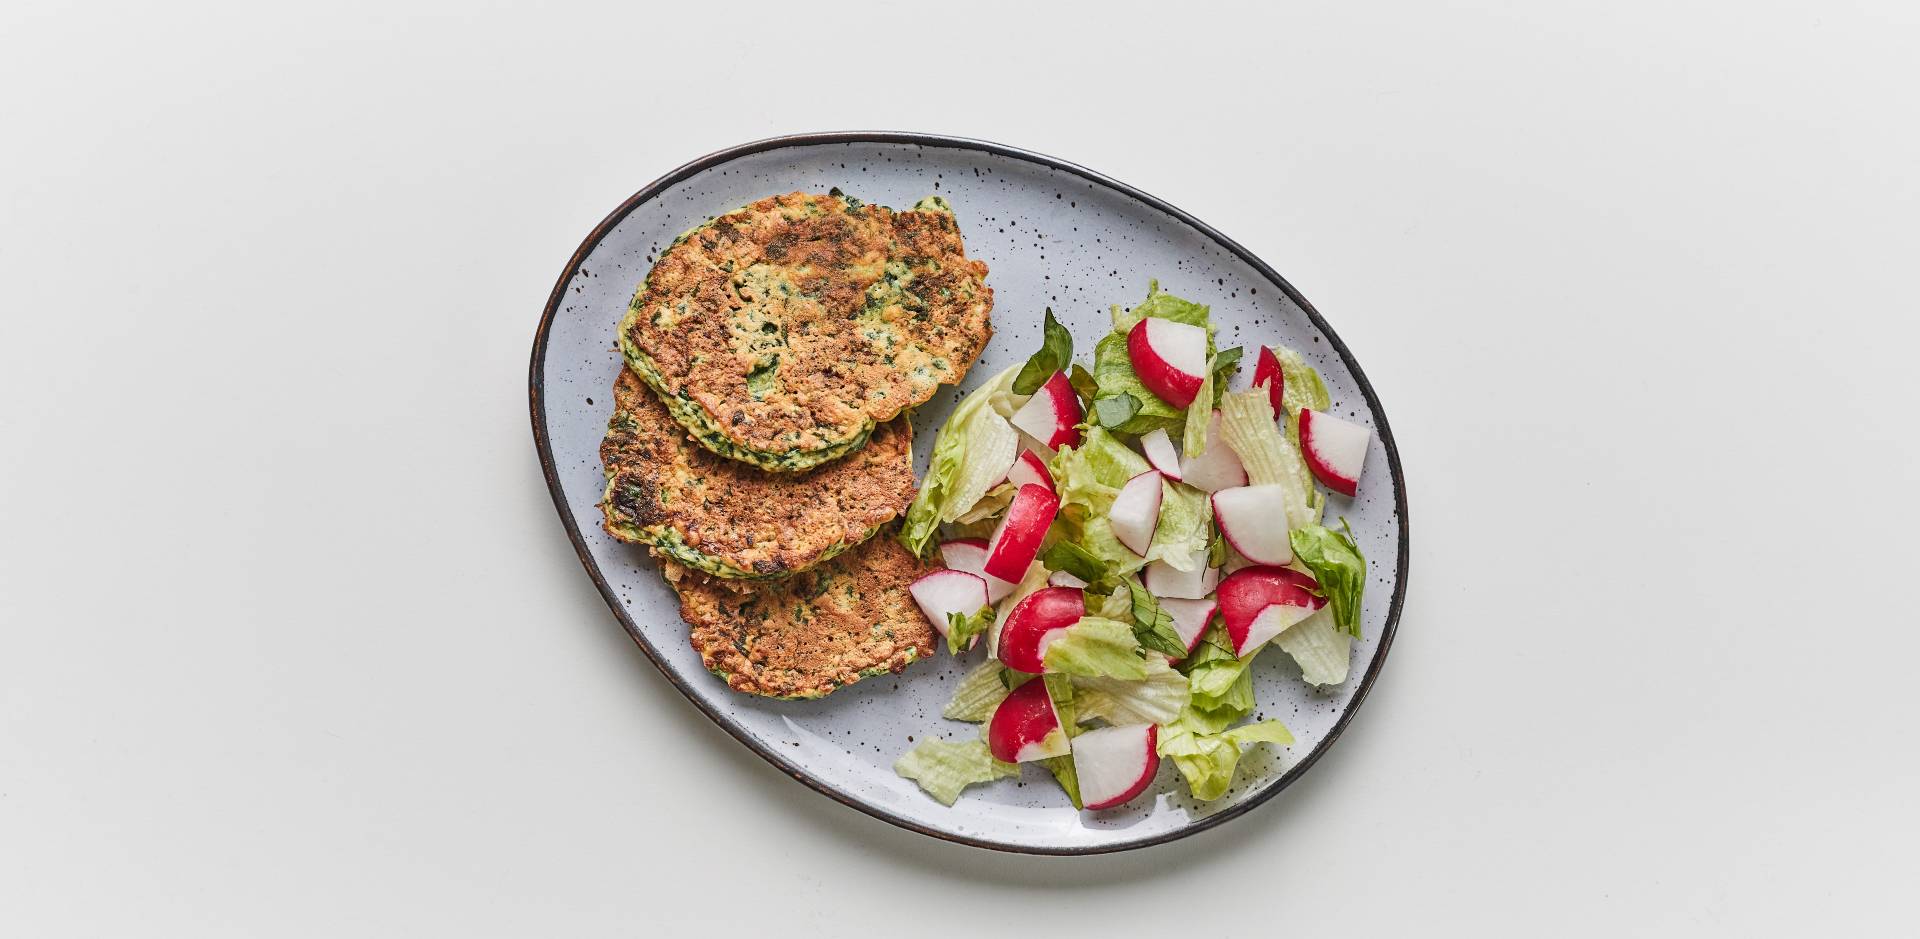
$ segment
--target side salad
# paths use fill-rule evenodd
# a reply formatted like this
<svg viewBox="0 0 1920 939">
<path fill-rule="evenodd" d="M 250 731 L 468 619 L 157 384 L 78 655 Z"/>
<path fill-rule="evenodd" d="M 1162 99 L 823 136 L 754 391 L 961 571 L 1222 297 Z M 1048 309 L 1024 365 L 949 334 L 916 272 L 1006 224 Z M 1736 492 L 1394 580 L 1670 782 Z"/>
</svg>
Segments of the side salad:
<svg viewBox="0 0 1920 939">
<path fill-rule="evenodd" d="M 1163 757 L 1173 762 L 1198 800 L 1216 800 L 1228 790 L 1244 747 L 1294 740 L 1278 720 L 1248 721 L 1256 708 L 1250 665 L 1269 646 L 1292 656 L 1311 685 L 1332 685 L 1347 679 L 1350 644 L 1360 633 L 1366 562 L 1346 525 L 1323 525 L 1328 498 L 1316 485 L 1352 497 L 1361 475 L 1371 431 L 1331 414 L 1327 386 L 1299 353 L 1281 346 L 1258 347 L 1250 389 L 1228 390 L 1246 350 L 1217 348 L 1209 307 L 1161 291 L 1155 281 L 1143 303 L 1112 310 L 1113 329 L 1096 343 L 1091 372 L 1073 361 L 1073 336 L 1047 311 L 1040 350 L 966 396 L 937 434 L 930 466 L 898 536 L 919 557 L 939 552 L 946 568 L 922 576 L 911 592 L 955 656 L 985 643 L 986 658 L 962 679 L 942 716 L 983 725 L 981 738 L 958 741 L 928 736 L 898 759 L 894 769 L 948 806 L 970 785 L 1019 775 L 1021 762 L 1044 765 L 1077 808 L 1102 809 L 1126 803 L 1148 788 Z"/>
</svg>

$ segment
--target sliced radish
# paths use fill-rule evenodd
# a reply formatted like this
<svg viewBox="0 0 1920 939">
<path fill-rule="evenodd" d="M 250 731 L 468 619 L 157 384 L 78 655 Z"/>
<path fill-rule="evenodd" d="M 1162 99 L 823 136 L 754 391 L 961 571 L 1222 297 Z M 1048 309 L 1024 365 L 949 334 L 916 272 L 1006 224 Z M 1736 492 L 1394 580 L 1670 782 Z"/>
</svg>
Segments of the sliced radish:
<svg viewBox="0 0 1920 939">
<path fill-rule="evenodd" d="M 1043 460 L 1034 451 L 1028 450 L 1020 454 L 1007 474 L 1007 481 L 1018 487 L 1029 485 L 1042 485 L 1050 492 L 1056 489 L 1053 479 Z"/>
<path fill-rule="evenodd" d="M 1370 431 L 1364 426 L 1313 410 L 1303 409 L 1300 414 L 1300 439 L 1303 455 L 1313 474 L 1334 491 L 1350 496 L 1356 494 L 1370 438 Z"/>
<path fill-rule="evenodd" d="M 1014 605 L 998 638 L 997 652 L 1002 663 L 1014 670 L 1036 674 L 1044 671 L 1044 657 L 1047 646 L 1065 634 L 1067 630 L 1086 614 L 1084 594 L 1079 588 L 1047 587 L 1026 596 Z"/>
<path fill-rule="evenodd" d="M 1082 589 L 1088 586 L 1087 582 L 1076 576 L 1066 571 L 1053 571 L 1048 578 L 1048 584 L 1052 586 Z"/>
<path fill-rule="evenodd" d="M 1207 434 L 1208 444 L 1200 455 L 1186 458 L 1182 465 L 1182 481 L 1204 491 L 1211 492 L 1246 485 L 1248 478 L 1240 458 L 1220 433 L 1221 413 L 1216 409 L 1210 416 Z"/>
<path fill-rule="evenodd" d="M 1085 419 L 1080 403 L 1065 373 L 1057 372 L 1009 419 L 1013 426 L 1027 436 L 1031 442 L 1049 451 L 1064 445 L 1077 446 L 1081 440 L 1077 426 Z"/>
<path fill-rule="evenodd" d="M 1226 540 L 1246 559 L 1264 565 L 1283 565 L 1292 561 L 1288 524 L 1287 487 L 1278 484 L 1254 485 L 1216 491 L 1211 497 L 1215 517 Z"/>
<path fill-rule="evenodd" d="M 1158 601 L 1161 608 L 1169 613 L 1173 628 L 1189 653 L 1196 647 L 1218 605 L 1215 598 L 1190 599 L 1172 598 L 1163 598 Z"/>
<path fill-rule="evenodd" d="M 1301 582 L 1305 575 L 1282 568 L 1262 566 L 1243 569 L 1229 576 L 1218 585 L 1219 611 L 1236 655 L 1245 656 L 1325 605 L 1325 600 L 1312 594 Z"/>
<path fill-rule="evenodd" d="M 1144 453 L 1150 464 L 1168 478 L 1177 481 L 1183 479 L 1179 455 L 1165 428 L 1158 428 L 1140 438 Z"/>
<path fill-rule="evenodd" d="M 1135 554 L 1145 556 L 1159 517 L 1163 491 L 1161 473 L 1150 470 L 1132 477 L 1120 490 L 1109 511 L 1109 520 L 1116 538 Z"/>
<path fill-rule="evenodd" d="M 986 734 L 990 750 L 995 758 L 1004 762 L 1018 763 L 1065 755 L 1070 751 L 1070 741 L 1044 681 L 1032 680 L 1013 690 L 997 707 L 989 723 Z"/>
<path fill-rule="evenodd" d="M 944 638 L 948 633 L 949 616 L 956 613 L 965 616 L 971 616 L 989 604 L 986 581 L 979 575 L 963 571 L 949 569 L 930 572 L 915 580 L 909 587 L 909 591 L 931 623 Z"/>
<path fill-rule="evenodd" d="M 1271 404 L 1276 420 L 1281 419 L 1283 415 L 1283 401 L 1284 375 L 1277 357 L 1270 347 L 1262 346 L 1259 353 L 1253 379 L 1253 387 L 1257 388 L 1266 385 Z"/>
<path fill-rule="evenodd" d="M 1193 560 L 1194 571 L 1183 571 L 1161 560 L 1155 560 L 1147 565 L 1143 574 L 1143 584 L 1151 594 L 1158 598 L 1201 599 L 1213 592 L 1220 579 L 1219 569 L 1207 567 L 1204 552 Z"/>
<path fill-rule="evenodd" d="M 1156 317 L 1143 317 L 1130 331 L 1128 337 L 1129 358 L 1137 375 L 1148 390 L 1175 408 L 1186 409 L 1198 394 L 1207 373 L 1207 331 L 1203 328 Z"/>
<path fill-rule="evenodd" d="M 1117 806 L 1137 796 L 1147 788 L 1158 769 L 1159 760 L 1156 750 L 1157 735 L 1155 726 L 1150 724 L 1133 724 L 1100 728 L 1082 733 L 1070 742 L 1081 797 L 1086 810 L 1098 810 Z"/>
<path fill-rule="evenodd" d="M 986 574 L 984 569 L 988 543 L 985 539 L 972 538 L 953 540 L 941 543 L 940 548 L 944 564 L 949 569 L 971 573 L 981 576 L 986 585 L 988 602 L 997 603 L 1015 588 L 1017 584 Z"/>
<path fill-rule="evenodd" d="M 1016 582 L 1021 579 L 1039 551 L 1042 541 L 1058 510 L 1059 502 L 1055 494 L 1043 486 L 1032 484 L 1022 487 L 1017 491 L 1005 515 L 989 541 L 983 571 L 986 575 Z"/>
</svg>

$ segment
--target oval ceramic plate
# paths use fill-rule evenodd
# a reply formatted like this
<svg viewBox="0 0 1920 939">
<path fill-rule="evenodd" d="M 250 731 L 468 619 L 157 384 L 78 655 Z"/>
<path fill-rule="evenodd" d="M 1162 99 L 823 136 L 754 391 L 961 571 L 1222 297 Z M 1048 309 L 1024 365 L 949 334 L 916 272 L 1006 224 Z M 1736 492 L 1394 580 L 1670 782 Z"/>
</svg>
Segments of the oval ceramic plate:
<svg viewBox="0 0 1920 939">
<path fill-rule="evenodd" d="M 979 141 L 899 133 L 831 133 L 764 140 L 710 155 L 675 170 L 634 195 L 597 226 L 569 261 L 548 303 L 532 351 L 530 404 L 537 447 L 557 509 L 584 565 L 624 627 L 659 668 L 706 716 L 793 778 L 849 806 L 921 833 L 983 847 L 1041 854 L 1099 853 L 1166 842 L 1238 817 L 1298 779 L 1340 735 L 1381 670 L 1403 601 L 1408 553 L 1405 495 L 1398 456 L 1379 403 L 1351 354 L 1302 296 L 1247 250 L 1178 209 L 1123 184 L 1050 157 Z M 870 679 L 811 702 L 774 701 L 736 694 L 707 672 L 689 645 L 675 597 L 643 549 L 611 540 L 600 527 L 603 480 L 596 453 L 612 407 L 610 388 L 622 364 L 613 344 L 616 326 L 654 258 L 678 233 L 768 194 L 831 189 L 900 209 L 936 192 L 952 203 L 970 256 L 986 261 L 995 295 L 993 340 L 960 389 L 945 389 L 915 415 L 917 468 L 922 470 L 936 430 L 964 389 L 1026 358 L 1037 346 L 1043 308 L 1050 307 L 1075 335 L 1077 360 L 1090 363 L 1093 343 L 1109 330 L 1109 304 L 1131 305 L 1146 297 L 1150 278 L 1174 294 L 1211 305 L 1221 347 L 1282 343 L 1301 350 L 1326 379 L 1337 413 L 1369 425 L 1374 434 L 1358 499 L 1333 496 L 1328 514 L 1346 517 L 1370 563 L 1362 641 L 1354 644 L 1352 670 L 1345 685 L 1318 691 L 1303 683 L 1290 657 L 1274 650 L 1255 660 L 1259 714 L 1283 719 L 1298 742 L 1250 751 L 1228 795 L 1212 803 L 1195 803 L 1168 761 L 1149 793 L 1116 810 L 1079 813 L 1040 766 L 1026 767 L 1024 777 L 971 788 L 949 809 L 890 769 L 911 738 L 977 736 L 978 728 L 939 716 L 959 676 L 984 653 L 955 660 L 942 651 L 897 675 Z M 1245 387 L 1253 360 L 1249 357 L 1234 387 Z"/>
</svg>

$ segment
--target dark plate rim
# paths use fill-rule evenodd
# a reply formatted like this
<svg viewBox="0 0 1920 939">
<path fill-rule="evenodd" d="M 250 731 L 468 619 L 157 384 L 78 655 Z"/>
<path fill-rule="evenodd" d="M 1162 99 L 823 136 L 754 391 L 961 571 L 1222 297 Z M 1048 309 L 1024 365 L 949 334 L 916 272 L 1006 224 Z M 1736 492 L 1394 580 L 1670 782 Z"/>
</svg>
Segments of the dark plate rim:
<svg viewBox="0 0 1920 939">
<path fill-rule="evenodd" d="M 1405 481 L 1397 446 L 1376 393 L 1352 353 L 1312 304 L 1276 271 L 1236 241 L 1166 201 L 1084 167 L 1043 154 L 987 141 L 917 132 L 837 131 L 787 135 L 758 140 L 717 151 L 682 165 L 642 188 L 604 218 L 572 254 L 548 299 L 534 339 L 529 376 L 532 429 L 544 477 L 559 516 L 583 566 L 624 629 L 659 670 L 698 710 L 766 761 L 799 782 L 837 802 L 897 826 L 946 841 L 983 848 L 1034 855 L 1079 856 L 1131 850 L 1174 841 L 1219 826 L 1269 801 L 1312 767 L 1346 730 L 1383 668 L 1395 636 L 1406 593 L 1410 548 Z M 717 711 L 668 668 L 621 603 L 590 552 L 568 508 L 551 449 L 544 409 L 544 360 L 550 330 L 567 288 L 587 256 L 613 228 L 640 206 L 693 175 L 746 156 L 789 147 L 865 143 L 898 144 L 975 151 L 1016 159 L 1066 172 L 1130 197 L 1187 224 L 1250 266 L 1306 313 L 1356 380 L 1367 403 L 1388 458 L 1400 528 L 1394 591 L 1378 648 L 1354 695 L 1325 739 L 1279 779 L 1235 806 L 1159 835 L 1095 846 L 1037 846 L 965 836 L 932 828 L 869 803 L 815 777 L 778 752 L 759 744 L 728 716 Z"/>
</svg>

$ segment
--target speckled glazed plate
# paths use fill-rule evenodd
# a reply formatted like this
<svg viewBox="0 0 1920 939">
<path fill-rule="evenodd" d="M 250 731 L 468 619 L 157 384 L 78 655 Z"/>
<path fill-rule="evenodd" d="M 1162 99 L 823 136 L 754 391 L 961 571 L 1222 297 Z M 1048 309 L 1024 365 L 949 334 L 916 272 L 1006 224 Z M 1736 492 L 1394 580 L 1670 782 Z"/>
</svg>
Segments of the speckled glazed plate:
<svg viewBox="0 0 1920 939">
<path fill-rule="evenodd" d="M 1405 493 L 1399 461 L 1383 411 L 1354 358 L 1321 316 L 1271 268 L 1219 232 L 1160 200 L 1076 165 L 997 144 L 916 134 L 851 132 L 804 135 L 750 143 L 698 159 L 649 184 L 601 221 L 569 260 L 545 309 L 534 344 L 530 380 L 533 431 L 552 497 L 585 568 L 628 633 L 698 710 L 794 779 L 850 807 L 927 835 L 988 848 L 1043 854 L 1086 854 L 1135 848 L 1173 840 L 1244 815 L 1304 773 L 1339 738 L 1382 668 L 1403 602 L 1408 554 Z M 766 195 L 837 187 L 864 200 L 901 208 L 935 192 L 953 204 L 969 254 L 990 265 L 995 336 L 961 389 L 946 389 L 915 416 L 917 468 L 923 470 L 935 431 L 964 389 L 1029 356 L 1037 344 L 1042 310 L 1049 306 L 1073 332 L 1083 357 L 1109 328 L 1108 305 L 1137 303 L 1155 277 L 1167 291 L 1211 305 L 1223 347 L 1280 342 L 1304 351 L 1325 378 L 1338 411 L 1375 431 L 1358 499 L 1335 496 L 1331 511 L 1348 519 L 1370 563 L 1364 640 L 1355 644 L 1351 677 L 1343 686 L 1317 691 L 1302 683 L 1290 657 L 1274 652 L 1255 660 L 1261 715 L 1281 718 L 1298 739 L 1292 746 L 1251 750 L 1228 796 L 1211 803 L 1193 802 L 1169 762 L 1146 796 L 1108 812 L 1076 812 L 1042 768 L 1029 766 L 1022 778 L 971 788 L 953 808 L 940 805 L 890 768 L 911 737 L 978 735 L 977 727 L 939 716 L 958 678 L 983 652 L 956 661 L 945 654 L 810 702 L 773 701 L 736 694 L 704 670 L 655 563 L 640 548 L 611 540 L 600 528 L 603 479 L 596 453 L 612 407 L 609 389 L 622 363 L 614 348 L 614 329 L 658 251 L 687 228 Z"/>
</svg>

